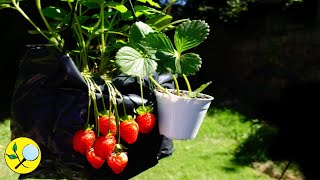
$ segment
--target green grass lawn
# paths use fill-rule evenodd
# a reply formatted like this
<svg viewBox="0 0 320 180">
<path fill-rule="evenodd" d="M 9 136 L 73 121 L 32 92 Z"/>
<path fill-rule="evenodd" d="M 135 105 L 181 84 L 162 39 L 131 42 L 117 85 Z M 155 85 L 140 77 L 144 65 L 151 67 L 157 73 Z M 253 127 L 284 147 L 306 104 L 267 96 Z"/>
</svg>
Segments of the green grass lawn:
<svg viewBox="0 0 320 180">
<path fill-rule="evenodd" d="M 174 146 L 175 150 L 172 156 L 160 160 L 156 166 L 145 171 L 132 179 L 135 180 L 194 180 L 194 179 L 201 180 L 265 180 L 277 179 L 273 176 L 280 174 L 283 166 L 279 166 L 272 162 L 268 161 L 268 157 L 263 155 L 263 145 L 258 152 L 258 148 L 250 153 L 240 153 L 239 148 L 248 148 L 243 146 L 247 140 L 252 138 L 263 126 L 256 120 L 249 120 L 239 113 L 228 110 L 210 110 L 205 119 L 195 140 L 174 140 Z M 5 120 L 0 125 L 0 153 L 4 155 L 4 150 L 10 139 L 9 120 Z M 18 176 L 7 167 L 2 157 L 0 160 L 0 178 L 8 180 L 17 179 Z M 291 173 L 292 178 L 288 176 L 284 179 L 301 179 L 295 173 Z M 270 166 L 270 162 L 273 169 L 271 173 L 263 169 L 266 165 Z M 262 162 L 254 162 L 255 158 Z M 239 161 L 247 163 L 239 163 Z M 273 132 L 271 127 L 270 132 Z M 253 148 L 255 143 L 252 144 Z"/>
<path fill-rule="evenodd" d="M 143 179 L 158 179 L 187 180 L 200 179 L 207 180 L 211 179 L 224 180 L 244 180 L 257 179 L 262 180 L 271 178 L 255 169 L 249 166 L 241 166 L 233 163 L 234 153 L 239 144 L 245 140 L 249 136 L 252 131 L 253 125 L 248 121 L 244 123 L 244 117 L 239 114 L 228 111 L 211 111 L 205 119 L 195 140 L 186 140 L 188 141 L 175 140 L 174 143 L 175 151 L 171 157 L 160 160 L 158 165 L 133 178 L 134 180 Z"/>
</svg>

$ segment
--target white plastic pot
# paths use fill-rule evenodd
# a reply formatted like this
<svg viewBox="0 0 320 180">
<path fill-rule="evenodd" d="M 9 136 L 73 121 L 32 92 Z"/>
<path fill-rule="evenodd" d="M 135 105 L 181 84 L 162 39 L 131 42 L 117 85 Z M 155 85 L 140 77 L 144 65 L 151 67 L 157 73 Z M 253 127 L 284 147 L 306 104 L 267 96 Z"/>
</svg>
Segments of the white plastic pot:
<svg viewBox="0 0 320 180">
<path fill-rule="evenodd" d="M 158 121 L 160 134 L 172 139 L 184 140 L 193 139 L 195 138 L 198 132 L 212 100 L 215 99 L 211 96 L 203 94 L 199 94 L 204 98 L 192 98 L 179 96 L 169 93 L 164 93 L 157 91 L 155 91 L 157 101 L 158 111 Z M 185 90 L 180 92 L 186 92 Z M 169 90 L 171 92 L 174 90 Z"/>
</svg>

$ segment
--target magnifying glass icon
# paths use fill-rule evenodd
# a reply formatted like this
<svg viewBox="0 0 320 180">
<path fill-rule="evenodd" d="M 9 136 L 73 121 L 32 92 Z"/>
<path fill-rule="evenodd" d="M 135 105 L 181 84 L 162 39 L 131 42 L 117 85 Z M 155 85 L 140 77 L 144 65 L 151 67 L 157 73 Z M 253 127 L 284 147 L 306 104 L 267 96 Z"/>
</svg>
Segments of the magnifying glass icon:
<svg viewBox="0 0 320 180">
<path fill-rule="evenodd" d="M 22 152 L 24 158 L 22 160 L 15 168 L 16 169 L 21 165 L 27 160 L 28 161 L 33 161 L 37 159 L 39 155 L 39 151 L 37 147 L 31 144 L 26 145 L 23 149 Z"/>
</svg>

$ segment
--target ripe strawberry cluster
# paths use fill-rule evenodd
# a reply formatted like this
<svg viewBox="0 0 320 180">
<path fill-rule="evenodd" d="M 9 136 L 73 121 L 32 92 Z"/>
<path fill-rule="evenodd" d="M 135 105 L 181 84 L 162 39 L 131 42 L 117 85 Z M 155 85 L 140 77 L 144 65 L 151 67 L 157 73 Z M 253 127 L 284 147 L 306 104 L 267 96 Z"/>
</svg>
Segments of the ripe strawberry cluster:
<svg viewBox="0 0 320 180">
<path fill-rule="evenodd" d="M 100 116 L 98 120 L 100 134 L 97 138 L 96 132 L 89 127 L 85 129 L 81 129 L 76 132 L 73 137 L 73 149 L 77 152 L 82 154 L 86 156 L 86 158 L 93 168 L 97 169 L 101 168 L 106 161 L 108 165 L 115 174 L 120 174 L 125 168 L 128 162 L 128 158 L 127 153 L 123 151 L 122 145 L 116 139 L 116 134 L 120 135 L 121 139 L 128 144 L 132 144 L 136 142 L 138 137 L 139 132 L 142 133 L 150 133 L 155 125 L 155 117 L 152 113 L 148 112 L 149 113 L 138 114 L 136 121 L 131 115 L 127 115 L 122 118 L 118 127 L 117 125 L 115 116 L 111 113 L 106 114 Z"/>
</svg>

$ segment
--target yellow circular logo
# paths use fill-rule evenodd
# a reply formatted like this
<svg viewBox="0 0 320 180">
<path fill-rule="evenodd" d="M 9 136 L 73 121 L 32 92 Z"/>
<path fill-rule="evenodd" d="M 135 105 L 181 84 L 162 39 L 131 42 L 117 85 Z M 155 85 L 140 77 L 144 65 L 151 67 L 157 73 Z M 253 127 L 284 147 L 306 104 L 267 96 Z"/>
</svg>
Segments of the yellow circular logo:
<svg viewBox="0 0 320 180">
<path fill-rule="evenodd" d="M 37 143 L 31 139 L 29 138 L 24 137 L 20 137 L 11 141 L 6 148 L 5 153 L 5 160 L 9 168 L 13 171 L 20 174 L 24 174 L 29 173 L 36 169 L 38 166 L 40 162 L 41 158 L 41 152 L 39 147 Z"/>
</svg>

